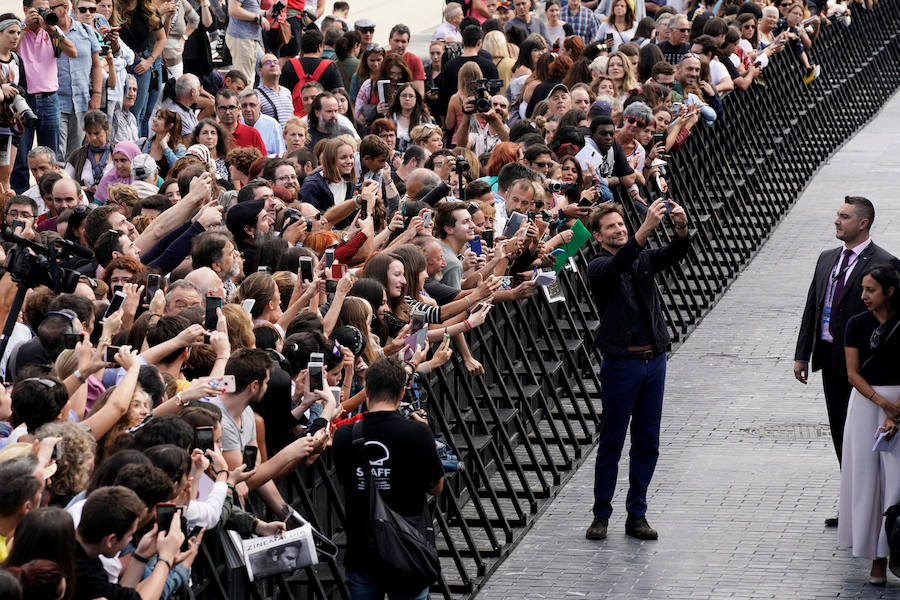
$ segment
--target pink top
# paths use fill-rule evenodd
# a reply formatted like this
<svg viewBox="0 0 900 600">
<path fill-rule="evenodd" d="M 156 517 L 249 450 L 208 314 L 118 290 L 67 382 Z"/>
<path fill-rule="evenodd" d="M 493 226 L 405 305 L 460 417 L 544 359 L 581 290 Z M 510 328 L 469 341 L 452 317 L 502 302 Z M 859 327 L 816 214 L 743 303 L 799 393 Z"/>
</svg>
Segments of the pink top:
<svg viewBox="0 0 900 600">
<path fill-rule="evenodd" d="M 56 65 L 56 60 L 54 44 L 49 35 L 44 29 L 40 29 L 35 33 L 26 28 L 23 32 L 17 52 L 22 59 L 27 83 L 27 92 L 30 94 L 50 92 L 57 92 L 59 87 L 56 68 L 39 68 L 43 65 Z"/>
</svg>

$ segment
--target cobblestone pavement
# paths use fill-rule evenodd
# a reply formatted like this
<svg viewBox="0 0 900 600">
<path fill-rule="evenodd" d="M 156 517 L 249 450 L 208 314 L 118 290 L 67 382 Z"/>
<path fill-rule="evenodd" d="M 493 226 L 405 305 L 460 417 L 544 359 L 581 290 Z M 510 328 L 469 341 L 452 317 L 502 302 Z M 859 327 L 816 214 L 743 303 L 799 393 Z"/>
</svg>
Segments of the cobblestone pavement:
<svg viewBox="0 0 900 600">
<path fill-rule="evenodd" d="M 895 186 L 900 167 L 900 96 L 893 97 L 878 116 L 827 162 L 760 252 L 669 363 L 660 458 L 649 496 L 648 520 L 661 534 L 658 542 L 640 542 L 624 535 L 627 456 L 623 457 L 607 541 L 585 541 L 583 532 L 591 520 L 593 460 L 589 458 L 478 596 L 479 600 L 562 598 L 642 599 L 647 598 L 900 598 L 900 581 L 890 575 L 887 588 L 872 588 L 865 581 L 870 563 L 836 547 L 836 529 L 825 529 L 823 519 L 836 514 L 840 476 L 830 440 L 818 372 L 805 387 L 792 378 L 792 357 L 803 303 L 819 251 L 837 245 L 831 223 L 844 194 L 865 195 L 877 205 L 873 240 L 894 253 L 900 253 L 900 205 Z"/>
</svg>

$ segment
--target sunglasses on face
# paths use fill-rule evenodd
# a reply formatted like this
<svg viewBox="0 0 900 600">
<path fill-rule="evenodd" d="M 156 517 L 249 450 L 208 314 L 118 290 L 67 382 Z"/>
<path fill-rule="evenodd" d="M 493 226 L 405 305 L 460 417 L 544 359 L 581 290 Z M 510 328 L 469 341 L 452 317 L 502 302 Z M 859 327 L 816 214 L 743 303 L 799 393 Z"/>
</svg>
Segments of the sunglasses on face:
<svg viewBox="0 0 900 600">
<path fill-rule="evenodd" d="M 626 119 L 628 123 L 634 125 L 640 129 L 646 128 L 647 124 L 645 121 L 632 117 L 627 117 Z"/>
<path fill-rule="evenodd" d="M 679 31 L 683 33 L 688 33 L 690 32 L 690 28 L 678 28 L 677 31 Z"/>
<path fill-rule="evenodd" d="M 79 13 L 84 14 L 89 13 L 94 14 L 96 11 L 96 7 L 89 7 L 81 6 L 77 8 L 77 9 Z"/>
</svg>

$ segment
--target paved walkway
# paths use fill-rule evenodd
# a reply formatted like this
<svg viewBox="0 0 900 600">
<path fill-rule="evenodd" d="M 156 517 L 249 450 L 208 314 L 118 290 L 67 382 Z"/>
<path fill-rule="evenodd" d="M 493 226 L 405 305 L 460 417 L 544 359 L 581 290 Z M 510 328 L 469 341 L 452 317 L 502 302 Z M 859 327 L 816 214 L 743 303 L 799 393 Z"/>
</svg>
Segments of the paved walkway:
<svg viewBox="0 0 900 600">
<path fill-rule="evenodd" d="M 593 460 L 588 460 L 478 596 L 479 600 L 553 598 L 664 599 L 699 598 L 900 598 L 900 582 L 891 575 L 887 589 L 874 589 L 865 582 L 870 563 L 836 547 L 836 529 L 825 529 L 822 520 L 836 513 L 840 477 L 830 440 L 818 373 L 805 387 L 792 378 L 792 357 L 802 308 L 818 252 L 836 245 L 832 221 L 844 194 L 866 195 L 875 202 L 877 213 L 872 238 L 895 254 L 900 252 L 900 206 L 896 184 L 900 166 L 900 96 L 895 96 L 878 116 L 827 163 L 762 250 L 669 363 L 660 459 L 649 497 L 648 521 L 660 531 L 659 542 L 640 542 L 624 535 L 624 506 L 627 483 L 627 456 L 622 462 L 608 540 L 588 542 L 583 533 L 591 519 Z"/>
</svg>

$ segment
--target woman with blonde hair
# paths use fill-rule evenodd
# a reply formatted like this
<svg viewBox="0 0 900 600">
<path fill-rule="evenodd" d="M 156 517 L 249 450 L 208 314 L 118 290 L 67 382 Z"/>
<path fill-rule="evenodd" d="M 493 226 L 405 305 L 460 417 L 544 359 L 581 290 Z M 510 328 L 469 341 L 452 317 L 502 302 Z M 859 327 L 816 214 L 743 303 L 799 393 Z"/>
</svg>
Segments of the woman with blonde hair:
<svg viewBox="0 0 900 600">
<path fill-rule="evenodd" d="M 305 148 L 308 137 L 307 124 L 298 117 L 294 116 L 287 120 L 283 128 L 283 136 L 285 144 L 285 155 L 297 149 Z"/>
<path fill-rule="evenodd" d="M 487 33 L 484 37 L 482 43 L 482 48 L 491 54 L 494 63 L 497 69 L 499 78 L 503 80 L 503 85 L 497 93 L 504 94 L 513 74 L 513 66 L 517 63 L 510 55 L 506 38 L 502 32 L 495 30 Z"/>
<path fill-rule="evenodd" d="M 355 146 L 341 137 L 323 140 L 320 162 L 322 169 L 306 177 L 300 190 L 299 197 L 306 199 L 322 212 L 344 203 L 352 197 L 357 176 L 354 158 Z M 329 216 L 329 221 L 338 222 L 350 214 L 348 212 L 339 218 L 334 219 Z"/>
<path fill-rule="evenodd" d="M 378 338 L 371 333 L 369 325 L 373 318 L 373 310 L 368 301 L 360 297 L 347 295 L 343 300 L 337 322 L 337 326 L 353 326 L 361 332 L 366 342 L 365 347 L 360 355 L 367 365 L 371 365 L 378 356 L 379 343 Z"/>
<path fill-rule="evenodd" d="M 423 147 L 430 153 L 437 152 L 443 148 L 443 137 L 441 128 L 437 125 L 421 124 L 414 127 L 410 132 L 410 137 L 413 144 Z"/>
<path fill-rule="evenodd" d="M 609 57 L 607 64 L 606 75 L 612 80 L 614 87 L 614 96 L 623 102 L 626 100 L 630 91 L 638 88 L 638 83 L 635 77 L 631 62 L 627 55 L 621 52 L 614 52 Z"/>
<path fill-rule="evenodd" d="M 251 348 L 255 347 L 255 338 L 253 334 L 253 324 L 249 315 L 236 303 L 227 303 L 222 306 L 223 315 L 226 320 L 227 331 L 232 352 L 240 348 Z"/>
<path fill-rule="evenodd" d="M 467 99 L 474 95 L 475 87 L 475 81 L 483 78 L 483 74 L 481 69 L 476 62 L 467 62 L 460 68 L 457 78 L 457 92 L 450 99 L 448 104 L 447 113 L 444 118 L 444 129 L 452 134 L 452 140 L 455 145 L 456 142 L 456 130 L 462 118 Z"/>
</svg>

